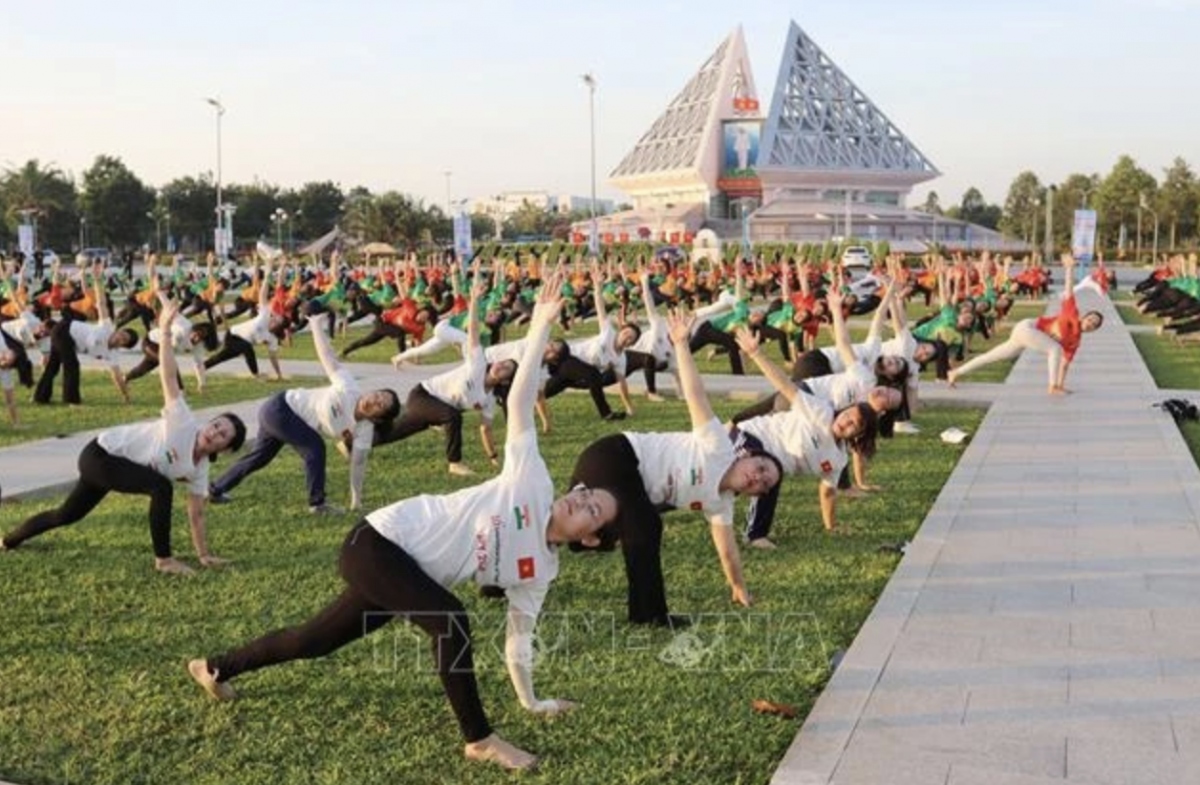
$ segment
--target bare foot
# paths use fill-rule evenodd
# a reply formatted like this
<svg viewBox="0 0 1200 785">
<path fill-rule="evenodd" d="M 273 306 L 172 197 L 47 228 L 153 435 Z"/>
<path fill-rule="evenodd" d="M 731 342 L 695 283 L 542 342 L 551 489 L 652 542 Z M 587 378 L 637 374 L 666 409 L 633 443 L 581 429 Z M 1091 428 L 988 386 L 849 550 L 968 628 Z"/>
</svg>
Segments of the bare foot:
<svg viewBox="0 0 1200 785">
<path fill-rule="evenodd" d="M 767 550 L 776 549 L 777 545 L 767 537 L 759 537 L 748 541 L 747 545 L 754 548 Z"/>
<path fill-rule="evenodd" d="M 476 475 L 474 474 L 476 473 L 464 464 L 460 463 L 450 463 L 448 469 L 449 473 L 453 475 L 467 477 Z"/>
<path fill-rule="evenodd" d="M 647 393 L 645 398 L 649 401 L 654 402 L 664 402 L 666 399 L 662 396 L 656 393 Z"/>
<path fill-rule="evenodd" d="M 197 659 L 189 662 L 187 667 L 190 675 L 205 691 L 212 699 L 220 701 L 229 701 L 236 698 L 236 693 L 232 686 L 227 683 L 217 681 L 216 675 L 210 673 L 206 659 Z"/>
<path fill-rule="evenodd" d="M 957 374 L 952 371 L 947 374 L 947 384 L 949 388 L 955 388 L 957 381 Z"/>
<path fill-rule="evenodd" d="M 530 770 L 537 764 L 537 757 L 516 747 L 492 732 L 488 737 L 476 742 L 468 743 L 464 748 L 464 756 L 471 760 L 495 763 L 506 769 L 513 770 Z"/>
<path fill-rule="evenodd" d="M 190 576 L 194 574 L 194 570 L 190 567 L 174 558 L 169 557 L 167 558 L 156 558 L 155 565 L 156 570 L 165 574 Z"/>
</svg>

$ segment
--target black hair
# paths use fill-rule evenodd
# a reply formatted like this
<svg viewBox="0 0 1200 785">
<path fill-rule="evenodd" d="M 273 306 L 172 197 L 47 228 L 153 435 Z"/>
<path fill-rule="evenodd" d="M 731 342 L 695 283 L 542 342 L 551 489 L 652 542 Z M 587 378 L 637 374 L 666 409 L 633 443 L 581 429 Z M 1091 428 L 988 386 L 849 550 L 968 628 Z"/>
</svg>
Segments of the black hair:
<svg viewBox="0 0 1200 785">
<path fill-rule="evenodd" d="M 1085 313 L 1081 318 L 1081 320 L 1090 316 L 1095 316 L 1098 321 L 1097 325 L 1097 329 L 1102 325 L 1104 320 L 1104 316 L 1100 312 L 1095 310 L 1092 310 Z"/>
<path fill-rule="evenodd" d="M 137 331 L 131 328 L 122 328 L 116 331 L 116 334 L 120 334 L 125 333 L 128 337 L 129 343 L 124 348 L 132 349 L 137 346 L 139 339 L 139 335 Z"/>
<path fill-rule="evenodd" d="M 777 482 L 770 487 L 772 488 L 782 482 L 784 475 L 784 468 L 781 460 L 771 453 L 765 450 L 757 448 L 744 448 L 737 450 L 737 459 L 748 458 L 763 457 L 768 459 L 774 464 L 777 471 Z"/>
<path fill-rule="evenodd" d="M 556 338 L 549 341 L 546 348 L 550 350 L 552 359 L 546 360 L 547 364 L 557 364 L 562 362 L 571 356 L 570 346 L 563 338 Z"/>
<path fill-rule="evenodd" d="M 519 365 L 517 361 L 513 359 L 504 359 L 492 363 L 488 363 L 485 368 L 485 375 L 489 373 L 493 367 L 502 366 L 510 366 L 513 370 L 504 383 L 506 385 L 510 384 L 513 378 L 515 378 L 516 372 Z"/>
<path fill-rule="evenodd" d="M 241 449 L 245 442 L 247 434 L 247 430 L 244 422 L 239 415 L 231 411 L 226 411 L 216 416 L 213 420 L 225 418 L 231 423 L 233 430 L 233 437 L 225 449 L 230 452 L 235 452 Z M 209 455 L 210 462 L 215 462 L 217 455 Z"/>
<path fill-rule="evenodd" d="M 863 423 L 863 432 L 856 437 L 846 440 L 851 451 L 856 452 L 865 458 L 869 458 L 873 456 L 876 450 L 876 440 L 879 430 L 879 418 L 875 411 L 867 403 L 856 403 L 835 412 L 834 419 L 848 409 L 854 408 L 858 410 Z"/>
<path fill-rule="evenodd" d="M 397 418 L 401 415 L 402 407 L 398 394 L 393 390 L 389 388 L 383 388 L 377 391 L 387 393 L 390 397 L 390 402 L 388 406 L 382 413 L 370 419 L 376 424 L 382 424 L 389 423 Z"/>
<path fill-rule="evenodd" d="M 191 331 L 193 335 L 198 335 L 204 347 L 207 351 L 215 351 L 220 345 L 219 337 L 215 326 L 210 322 L 200 322 L 192 326 Z"/>
<path fill-rule="evenodd" d="M 923 371 L 930 362 L 934 363 L 936 374 L 936 378 L 940 380 L 946 380 L 950 369 L 949 352 L 949 347 L 942 339 L 936 339 L 932 341 L 919 341 L 919 343 L 931 344 L 934 348 L 934 355 L 930 358 L 920 364 L 920 369 Z"/>
<path fill-rule="evenodd" d="M 641 337 L 642 333 L 640 326 L 634 322 L 626 322 L 618 327 L 618 335 L 621 330 L 630 329 L 634 331 L 635 335 L 634 344 Z"/>
</svg>

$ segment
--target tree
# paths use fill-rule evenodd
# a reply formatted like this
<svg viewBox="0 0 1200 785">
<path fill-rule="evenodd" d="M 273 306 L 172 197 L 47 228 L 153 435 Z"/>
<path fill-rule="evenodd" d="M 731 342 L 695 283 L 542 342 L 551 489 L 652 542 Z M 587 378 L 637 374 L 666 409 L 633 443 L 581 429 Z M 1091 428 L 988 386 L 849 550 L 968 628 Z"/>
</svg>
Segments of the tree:
<svg viewBox="0 0 1200 785">
<path fill-rule="evenodd" d="M 1116 245 L 1121 226 L 1125 225 L 1135 247 L 1143 244 L 1133 231 L 1138 225 L 1140 199 L 1144 194 L 1147 199 L 1153 200 L 1158 185 L 1152 175 L 1140 168 L 1130 156 L 1122 155 L 1099 187 L 1096 199 L 1099 229 L 1106 245 Z M 1147 231 L 1143 226 L 1143 240 Z"/>
<path fill-rule="evenodd" d="M 21 221 L 21 211 L 28 209 L 37 211 L 32 216 L 37 227 L 37 242 L 45 247 L 63 249 L 72 247 L 78 235 L 78 214 L 76 190 L 73 181 L 52 165 L 42 166 L 36 158 L 19 167 L 6 169 L 0 180 L 0 204 L 4 208 L 3 221 L 10 237 L 16 237 L 17 228 Z"/>
<path fill-rule="evenodd" d="M 1015 237 L 1024 237 L 1027 241 L 1037 243 L 1034 228 L 1040 218 L 1039 211 L 1043 204 L 1043 188 L 1037 175 L 1027 170 L 1020 173 L 1011 183 L 998 227 L 1004 232 Z"/>
<path fill-rule="evenodd" d="M 82 207 L 88 222 L 89 232 L 94 241 L 108 245 L 128 247 L 140 244 L 153 233 L 153 221 L 146 216 L 155 206 L 155 194 L 117 157 L 100 155 L 83 175 Z"/>
<path fill-rule="evenodd" d="M 940 205 L 940 200 L 937 192 L 932 190 L 928 193 L 925 201 L 919 210 L 926 213 L 934 215 L 943 215 L 943 211 Z"/>
<path fill-rule="evenodd" d="M 214 181 L 210 175 L 205 174 L 198 177 L 188 176 L 173 180 L 159 190 L 159 200 L 170 217 L 171 235 L 179 238 L 178 247 L 186 252 L 196 252 L 212 247 L 212 239 L 216 224 L 215 206 L 216 202 L 216 190 Z"/>
<path fill-rule="evenodd" d="M 1156 207 L 1162 220 L 1170 227 L 1170 248 L 1176 248 L 1181 241 L 1194 239 L 1196 235 L 1198 212 L 1200 208 L 1200 192 L 1195 174 L 1183 158 L 1176 156 L 1172 165 L 1164 170 L 1164 179 L 1159 193 Z"/>
<path fill-rule="evenodd" d="M 965 221 L 992 229 L 998 229 L 1002 213 L 1001 207 L 988 204 L 979 190 L 971 186 L 963 195 L 957 217 Z"/>
<path fill-rule="evenodd" d="M 484 213 L 476 211 L 470 215 L 471 233 L 473 240 L 477 241 L 497 235 L 498 226 L 494 218 Z"/>
<path fill-rule="evenodd" d="M 222 195 L 226 201 L 236 205 L 234 225 L 236 234 L 245 238 L 267 239 L 272 245 L 281 237 L 285 246 L 288 239 L 288 227 L 285 222 L 280 230 L 271 219 L 276 209 L 283 209 L 290 217 L 294 211 L 282 203 L 281 192 L 278 186 L 255 180 L 250 185 L 238 186 L 234 185 L 228 186 L 228 192 Z"/>
<path fill-rule="evenodd" d="M 295 227 L 297 235 L 312 240 L 328 232 L 342 220 L 344 203 L 346 198 L 340 187 L 331 181 L 306 182 L 297 194 L 297 217 Z"/>
</svg>

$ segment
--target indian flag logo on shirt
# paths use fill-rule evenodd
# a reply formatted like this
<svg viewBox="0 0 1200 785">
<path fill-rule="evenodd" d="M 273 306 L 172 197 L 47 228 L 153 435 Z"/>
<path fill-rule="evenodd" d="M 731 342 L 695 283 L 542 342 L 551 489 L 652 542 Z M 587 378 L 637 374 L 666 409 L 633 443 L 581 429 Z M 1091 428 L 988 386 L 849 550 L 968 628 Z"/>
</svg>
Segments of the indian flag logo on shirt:
<svg viewBox="0 0 1200 785">
<path fill-rule="evenodd" d="M 702 484 L 704 480 L 703 468 L 692 468 L 690 471 L 690 485 L 694 486 Z"/>
<path fill-rule="evenodd" d="M 337 419 L 341 417 L 343 409 L 339 403 L 334 403 L 331 407 L 332 415 L 332 419 Z"/>
<path fill-rule="evenodd" d="M 528 505 L 522 505 L 513 508 L 513 511 L 517 529 L 522 530 L 531 523 Z"/>
<path fill-rule="evenodd" d="M 518 577 L 521 581 L 535 578 L 535 562 L 533 557 L 522 557 L 517 560 Z"/>
<path fill-rule="evenodd" d="M 168 465 L 173 465 L 179 458 L 177 450 L 172 448 L 166 451 L 164 456 L 166 461 Z"/>
</svg>

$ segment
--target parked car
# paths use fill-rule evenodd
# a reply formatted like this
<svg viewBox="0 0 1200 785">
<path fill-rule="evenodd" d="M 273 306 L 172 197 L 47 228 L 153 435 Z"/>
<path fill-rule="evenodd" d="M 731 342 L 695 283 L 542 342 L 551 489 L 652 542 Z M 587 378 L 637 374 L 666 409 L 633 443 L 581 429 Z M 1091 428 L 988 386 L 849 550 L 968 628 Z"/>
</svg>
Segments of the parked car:
<svg viewBox="0 0 1200 785">
<path fill-rule="evenodd" d="M 841 261 L 843 266 L 847 268 L 861 268 L 868 269 L 872 267 L 873 263 L 872 255 L 868 249 L 862 246 L 849 246 L 844 250 Z"/>
</svg>

